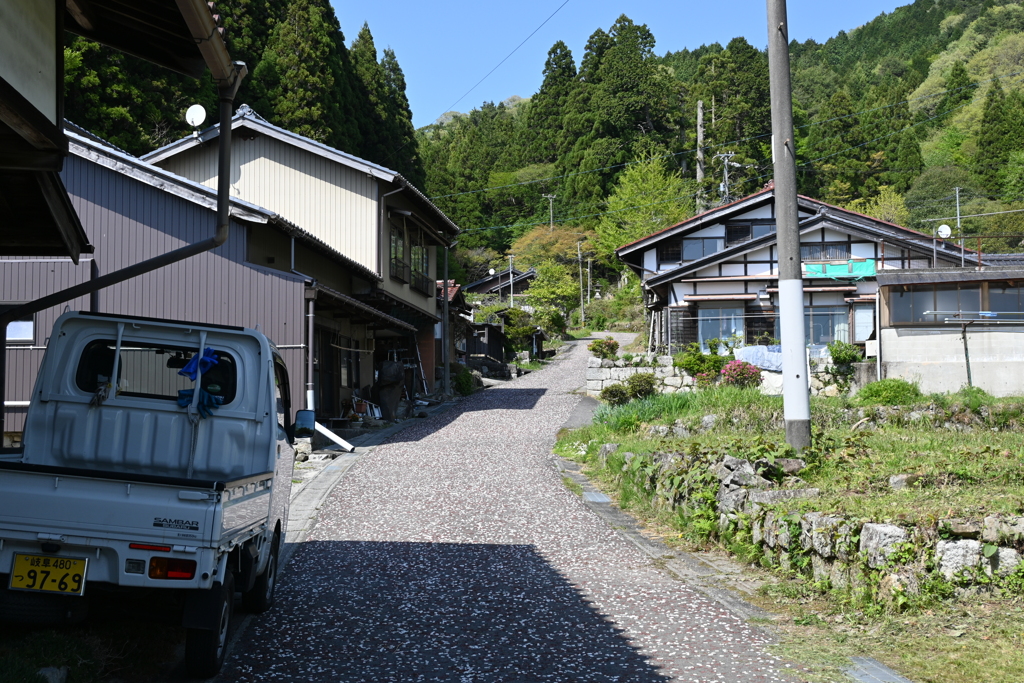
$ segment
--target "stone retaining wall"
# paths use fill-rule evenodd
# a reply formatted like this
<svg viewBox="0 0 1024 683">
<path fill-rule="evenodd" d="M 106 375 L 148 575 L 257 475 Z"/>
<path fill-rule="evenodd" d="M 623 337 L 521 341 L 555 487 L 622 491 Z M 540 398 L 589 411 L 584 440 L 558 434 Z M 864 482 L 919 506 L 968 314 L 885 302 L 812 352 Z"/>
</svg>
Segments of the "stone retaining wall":
<svg viewBox="0 0 1024 683">
<path fill-rule="evenodd" d="M 818 512 L 801 513 L 778 511 L 778 503 L 818 497 L 819 490 L 811 488 L 782 488 L 758 474 L 757 463 L 727 456 L 715 469 L 720 485 L 718 496 L 719 528 L 722 533 L 739 530 L 748 532 L 753 543 L 760 546 L 765 555 L 784 568 L 790 568 L 797 556 L 809 557 L 811 574 L 816 581 L 828 580 L 834 588 L 863 587 L 867 572 L 877 571 L 883 574 L 878 585 L 883 598 L 899 592 L 915 595 L 930 566 L 948 581 L 964 584 L 973 583 L 979 572 L 998 579 L 1014 573 L 1021 564 L 1024 545 L 1024 517 L 988 516 L 981 521 L 957 519 L 940 520 L 936 529 L 850 519 Z M 791 474 L 783 480 L 781 487 L 799 486 L 803 481 Z"/>
<path fill-rule="evenodd" d="M 695 380 L 680 368 L 674 367 L 672 356 L 656 356 L 652 354 L 641 354 L 627 361 L 621 358 L 614 360 L 589 357 L 586 378 L 588 395 L 597 396 L 605 387 L 623 382 L 632 375 L 640 373 L 653 373 L 658 381 L 658 391 L 663 394 L 688 392 L 695 389 Z M 762 379 L 761 392 L 767 395 L 782 395 L 782 373 L 761 370 Z M 835 396 L 839 393 L 835 386 L 829 386 L 823 381 L 824 375 L 821 373 L 811 374 L 810 387 L 811 395 Z"/>
</svg>

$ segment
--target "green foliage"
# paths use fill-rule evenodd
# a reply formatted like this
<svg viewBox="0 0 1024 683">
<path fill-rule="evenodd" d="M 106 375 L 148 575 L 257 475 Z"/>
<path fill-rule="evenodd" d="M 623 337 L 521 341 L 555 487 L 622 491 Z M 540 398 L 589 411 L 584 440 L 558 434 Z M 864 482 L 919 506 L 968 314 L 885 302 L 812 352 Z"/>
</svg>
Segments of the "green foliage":
<svg viewBox="0 0 1024 683">
<path fill-rule="evenodd" d="M 625 385 L 617 383 L 606 386 L 603 388 L 599 395 L 601 399 L 613 406 L 617 406 L 624 405 L 631 400 L 630 392 Z"/>
<path fill-rule="evenodd" d="M 652 373 L 637 373 L 628 377 L 625 381 L 626 388 L 629 395 L 632 400 L 639 400 L 647 398 L 655 394 L 658 383 L 656 376 Z"/>
<path fill-rule="evenodd" d="M 717 379 L 722 370 L 729 361 L 734 360 L 733 356 L 722 356 L 717 353 L 717 349 L 720 345 L 720 340 L 708 340 L 709 346 L 714 348 L 713 353 L 704 353 L 698 343 L 691 343 L 684 350 L 673 357 L 673 364 L 683 369 L 686 373 L 695 378 L 699 375 L 704 374 L 711 375 Z"/>
<path fill-rule="evenodd" d="M 521 309 L 514 308 L 503 311 L 502 316 L 505 321 L 504 333 L 512 351 L 522 351 L 531 349 L 532 337 L 536 331 L 537 325 L 533 322 L 531 314 Z"/>
<path fill-rule="evenodd" d="M 580 283 L 571 276 L 567 268 L 553 261 L 547 261 L 542 263 L 536 268 L 537 274 L 526 293 L 527 301 L 534 306 L 551 307 L 560 309 L 564 312 L 578 306 L 580 297 Z"/>
<path fill-rule="evenodd" d="M 618 342 L 609 336 L 602 340 L 595 340 L 588 345 L 588 349 L 595 357 L 603 359 L 616 359 L 619 346 Z"/>
<path fill-rule="evenodd" d="M 911 405 L 922 398 L 920 390 L 916 384 L 897 378 L 889 378 L 870 383 L 858 392 L 856 399 L 863 404 L 888 405 Z"/>
<path fill-rule="evenodd" d="M 472 374 L 470 370 L 464 366 L 460 366 L 459 371 L 455 378 L 453 385 L 456 392 L 463 396 L 467 396 L 473 393 L 474 389 L 474 384 Z"/>
<path fill-rule="evenodd" d="M 850 389 L 855 372 L 853 364 L 862 361 L 863 354 L 857 345 L 837 340 L 829 343 L 828 348 L 831 359 L 831 363 L 824 368 L 828 384 L 837 386 L 841 393 L 846 394 Z"/>
<path fill-rule="evenodd" d="M 615 250 L 620 247 L 685 219 L 693 214 L 695 186 L 667 167 L 664 150 L 648 145 L 621 175 L 607 200 L 607 211 L 597 225 L 597 235 L 595 240 L 598 258 L 610 264 L 616 262 Z"/>
</svg>

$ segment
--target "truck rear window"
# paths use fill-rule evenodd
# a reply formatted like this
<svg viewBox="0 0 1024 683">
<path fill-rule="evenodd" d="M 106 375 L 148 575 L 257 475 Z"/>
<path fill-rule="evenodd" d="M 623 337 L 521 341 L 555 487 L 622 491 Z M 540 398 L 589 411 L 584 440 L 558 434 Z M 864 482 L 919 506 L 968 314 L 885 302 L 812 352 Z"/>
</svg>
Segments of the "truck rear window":
<svg viewBox="0 0 1024 683">
<path fill-rule="evenodd" d="M 187 377 L 177 374 L 195 354 L 197 349 L 132 342 L 122 342 L 118 373 L 117 394 L 122 396 L 176 400 L 179 390 L 194 388 L 194 382 Z M 108 382 L 113 368 L 116 344 L 115 340 L 96 340 L 87 345 L 82 354 L 76 374 L 76 385 L 83 391 L 92 393 Z M 224 405 L 233 402 L 236 389 L 236 365 L 232 355 L 217 349 L 218 362 L 202 375 L 202 389 L 211 394 L 223 397 Z"/>
</svg>

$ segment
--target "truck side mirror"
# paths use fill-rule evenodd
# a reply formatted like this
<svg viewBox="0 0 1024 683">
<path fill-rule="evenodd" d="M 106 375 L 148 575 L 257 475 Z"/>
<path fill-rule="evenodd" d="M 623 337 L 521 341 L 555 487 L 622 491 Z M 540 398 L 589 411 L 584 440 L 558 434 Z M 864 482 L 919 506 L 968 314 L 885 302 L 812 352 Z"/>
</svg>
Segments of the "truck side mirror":
<svg viewBox="0 0 1024 683">
<path fill-rule="evenodd" d="M 312 410 L 300 410 L 296 412 L 294 426 L 294 438 L 312 437 L 315 431 L 315 412 Z"/>
</svg>

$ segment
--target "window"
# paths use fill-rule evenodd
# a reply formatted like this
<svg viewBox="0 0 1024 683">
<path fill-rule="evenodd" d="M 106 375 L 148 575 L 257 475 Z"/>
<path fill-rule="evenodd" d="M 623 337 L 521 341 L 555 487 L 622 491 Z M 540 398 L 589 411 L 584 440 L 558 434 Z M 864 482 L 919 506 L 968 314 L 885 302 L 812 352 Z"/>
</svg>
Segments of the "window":
<svg viewBox="0 0 1024 683">
<path fill-rule="evenodd" d="M 875 337 L 875 310 L 874 305 L 855 305 L 853 309 L 854 315 L 854 337 L 853 341 L 859 343 L 867 341 Z"/>
<path fill-rule="evenodd" d="M 720 238 L 686 238 L 682 240 L 682 261 L 689 261 L 701 259 L 710 256 L 724 248 L 725 244 L 725 239 Z"/>
<path fill-rule="evenodd" d="M 404 282 L 409 282 L 409 267 L 406 247 L 405 232 L 404 227 L 392 224 L 391 231 L 390 257 L 391 261 L 390 274 L 392 278 Z"/>
<path fill-rule="evenodd" d="M 1022 288 L 1005 282 L 993 282 L 989 284 L 989 305 L 988 310 L 997 313 L 1019 313 L 1024 311 L 1021 306 L 1022 299 L 1021 294 Z M 1017 316 L 1011 316 L 1010 319 L 1021 319 Z"/>
<path fill-rule="evenodd" d="M 776 228 L 775 223 L 768 221 L 747 221 L 745 222 L 730 223 L 726 225 L 726 246 L 731 246 L 746 241 L 759 238 L 775 232 Z"/>
<path fill-rule="evenodd" d="M 835 341 L 850 342 L 849 327 L 849 308 L 845 306 L 825 306 L 823 307 L 805 307 L 805 336 L 807 343 L 812 345 L 825 344 Z"/>
<path fill-rule="evenodd" d="M 178 373 L 195 354 L 196 349 L 156 345 L 133 342 L 122 342 L 117 379 L 118 395 L 135 397 L 177 400 L 179 391 L 194 388 L 194 381 Z M 96 340 L 87 345 L 81 356 L 76 375 L 76 385 L 84 392 L 93 393 L 101 386 L 108 383 L 113 370 L 116 344 L 115 340 Z M 218 350 L 218 362 L 201 375 L 202 389 L 213 395 L 222 397 L 225 405 L 233 401 L 236 390 L 236 369 L 234 359 L 226 352 Z"/>
<path fill-rule="evenodd" d="M 290 394 L 287 371 L 282 361 L 279 357 L 275 357 L 274 367 L 275 379 L 275 401 L 277 418 L 280 431 L 278 437 L 280 439 L 286 439 L 289 432 L 291 418 L 290 403 Z"/>
<path fill-rule="evenodd" d="M 9 344 L 32 344 L 34 341 L 34 321 L 31 315 L 24 319 L 10 322 L 7 327 L 6 334 L 6 339 Z"/>
<path fill-rule="evenodd" d="M 424 234 L 418 230 L 410 234 L 411 254 L 411 274 L 410 283 L 414 289 L 429 296 L 435 293 L 436 287 L 429 277 L 429 248 L 425 245 Z"/>
<path fill-rule="evenodd" d="M 891 324 L 940 323 L 946 318 L 954 317 L 958 313 L 975 314 L 981 310 L 981 288 L 979 284 L 948 284 L 930 285 L 913 285 L 893 287 L 890 291 L 889 300 L 889 315 Z M 926 312 L 938 312 L 927 315 Z M 965 317 L 976 317 L 971 314 Z"/>
<path fill-rule="evenodd" d="M 740 307 L 718 308 L 702 308 L 698 309 L 698 337 L 702 350 L 706 352 L 710 351 L 708 340 L 717 338 L 722 340 L 736 336 L 743 338 L 744 332 L 744 308 Z"/>
<path fill-rule="evenodd" d="M 801 244 L 801 259 L 805 261 L 820 261 L 849 260 L 851 256 L 849 243 L 845 242 L 832 242 L 834 243 Z"/>
</svg>

